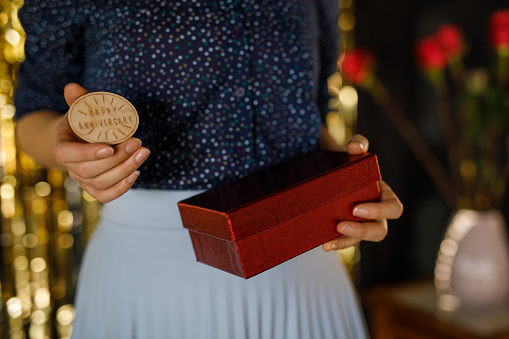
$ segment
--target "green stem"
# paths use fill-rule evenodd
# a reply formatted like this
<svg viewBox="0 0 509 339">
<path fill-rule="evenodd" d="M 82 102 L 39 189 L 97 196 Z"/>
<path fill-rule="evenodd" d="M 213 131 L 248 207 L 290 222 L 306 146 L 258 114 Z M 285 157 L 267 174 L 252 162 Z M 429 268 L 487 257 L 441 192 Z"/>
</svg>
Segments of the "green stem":
<svg viewBox="0 0 509 339">
<path fill-rule="evenodd" d="M 499 85 L 503 88 L 507 87 L 509 80 L 509 51 L 503 51 L 498 53 L 497 66 L 497 77 Z"/>
<path fill-rule="evenodd" d="M 459 134 L 457 130 L 457 125 L 454 119 L 452 107 L 450 99 L 450 95 L 444 79 L 441 75 L 434 84 L 435 91 L 437 99 L 437 107 L 438 115 L 445 142 L 447 156 L 449 163 L 449 170 L 455 188 L 455 192 L 461 197 L 464 197 L 465 193 L 464 183 L 460 171 L 460 164 L 463 158 L 459 145 Z"/>
<path fill-rule="evenodd" d="M 419 133 L 414 124 L 410 121 L 405 113 L 392 98 L 384 86 L 377 78 L 373 78 L 373 82 L 365 87 L 370 93 L 375 101 L 382 109 L 386 115 L 396 128 L 401 136 L 405 141 L 417 159 L 425 169 L 434 183 L 439 193 L 451 208 L 457 208 L 457 201 L 454 187 L 450 182 L 449 176 L 436 156 L 431 151 L 426 143 Z"/>
<path fill-rule="evenodd" d="M 449 67 L 455 88 L 457 93 L 462 91 L 464 88 L 466 74 L 465 76 L 465 68 L 463 63 L 461 59 L 459 59 L 449 63 Z"/>
</svg>

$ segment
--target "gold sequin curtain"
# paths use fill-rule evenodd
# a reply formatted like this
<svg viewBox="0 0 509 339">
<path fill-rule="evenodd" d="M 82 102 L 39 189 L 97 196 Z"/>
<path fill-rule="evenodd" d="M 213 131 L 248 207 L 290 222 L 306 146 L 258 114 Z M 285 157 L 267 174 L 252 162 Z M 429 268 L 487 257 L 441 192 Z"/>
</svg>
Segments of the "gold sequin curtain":
<svg viewBox="0 0 509 339">
<path fill-rule="evenodd" d="M 23 0 L 0 0 L 0 215 L 0 248 L 1 252 L 0 271 L 0 339 L 41 338 L 69 338 L 74 317 L 73 302 L 78 271 L 83 249 L 97 222 L 100 204 L 77 186 L 75 182 L 59 171 L 41 169 L 16 146 L 13 98 L 16 81 L 16 71 L 24 57 L 23 49 L 25 38 L 17 14 L 23 4 Z M 330 78 L 330 90 L 333 97 L 330 103 L 331 110 L 327 122 L 332 136 L 342 145 L 354 132 L 357 109 L 356 92 L 350 87 L 342 85 L 341 77 L 339 73 Z M 345 49 L 353 44 L 353 30 L 355 23 L 353 0 L 341 1 L 339 26 L 341 49 Z M 352 271 L 359 258 L 358 248 L 342 251 L 340 255 Z"/>
<path fill-rule="evenodd" d="M 34 338 L 69 338 L 74 317 L 73 301 L 79 264 L 84 246 L 96 223 L 100 203 L 81 191 L 77 184 L 59 171 L 41 169 L 16 146 L 13 98 L 16 81 L 16 71 L 23 58 L 24 34 L 16 13 L 23 4 L 20 0 L 0 0 L 0 206 L 0 245 L 1 253 L 0 276 L 0 339 Z"/>
</svg>

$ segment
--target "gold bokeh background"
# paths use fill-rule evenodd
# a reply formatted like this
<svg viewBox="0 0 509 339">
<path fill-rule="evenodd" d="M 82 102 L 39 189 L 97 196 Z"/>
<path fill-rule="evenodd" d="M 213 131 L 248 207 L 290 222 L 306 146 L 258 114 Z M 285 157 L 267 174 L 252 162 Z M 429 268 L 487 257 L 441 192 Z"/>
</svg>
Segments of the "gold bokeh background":
<svg viewBox="0 0 509 339">
<path fill-rule="evenodd" d="M 80 189 L 78 184 L 59 171 L 44 169 L 38 166 L 18 148 L 16 143 L 13 98 L 16 82 L 16 71 L 24 58 L 24 34 L 17 15 L 24 1 L 0 0 L 0 207 L 0 238 L 1 260 L 0 338 L 70 338 L 74 316 L 73 299 L 82 251 L 97 222 L 99 203 Z"/>
</svg>

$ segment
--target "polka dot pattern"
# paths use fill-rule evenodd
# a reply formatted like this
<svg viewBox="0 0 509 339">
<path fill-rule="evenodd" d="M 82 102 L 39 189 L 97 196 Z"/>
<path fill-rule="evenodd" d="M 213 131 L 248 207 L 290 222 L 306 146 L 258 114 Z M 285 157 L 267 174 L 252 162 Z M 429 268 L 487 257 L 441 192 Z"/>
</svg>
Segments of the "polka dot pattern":
<svg viewBox="0 0 509 339">
<path fill-rule="evenodd" d="M 321 122 L 324 114 L 321 103 L 326 102 L 326 75 L 330 74 L 335 58 L 335 15 L 338 5 L 332 1 L 259 1 L 251 0 L 187 1 L 123 0 L 94 1 L 28 0 L 19 15 L 27 33 L 26 60 L 20 72 L 16 103 L 19 117 L 32 110 L 50 108 L 64 112 L 68 109 L 61 95 L 66 82 L 78 82 L 91 91 L 108 91 L 122 95 L 132 102 L 140 114 L 140 125 L 136 134 L 151 151 L 151 155 L 143 166 L 135 187 L 174 189 L 205 189 L 318 147 Z"/>
</svg>

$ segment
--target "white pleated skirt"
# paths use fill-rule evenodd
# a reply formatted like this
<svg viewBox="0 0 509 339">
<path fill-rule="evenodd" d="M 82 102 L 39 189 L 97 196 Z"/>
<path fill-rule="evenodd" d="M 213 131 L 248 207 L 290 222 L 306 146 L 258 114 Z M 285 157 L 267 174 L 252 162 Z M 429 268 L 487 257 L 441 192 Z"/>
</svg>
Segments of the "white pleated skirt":
<svg viewBox="0 0 509 339">
<path fill-rule="evenodd" d="M 171 191 L 132 189 L 122 197 L 103 206 L 102 219 L 87 246 L 81 268 L 76 304 L 76 316 L 72 335 L 73 339 L 167 339 L 245 339 L 257 338 L 270 339 L 362 339 L 368 336 L 356 293 L 342 264 L 335 253 L 326 253 L 319 247 L 247 280 L 197 262 L 187 230 L 183 228 L 176 202 L 198 193 L 197 191 Z"/>
</svg>

